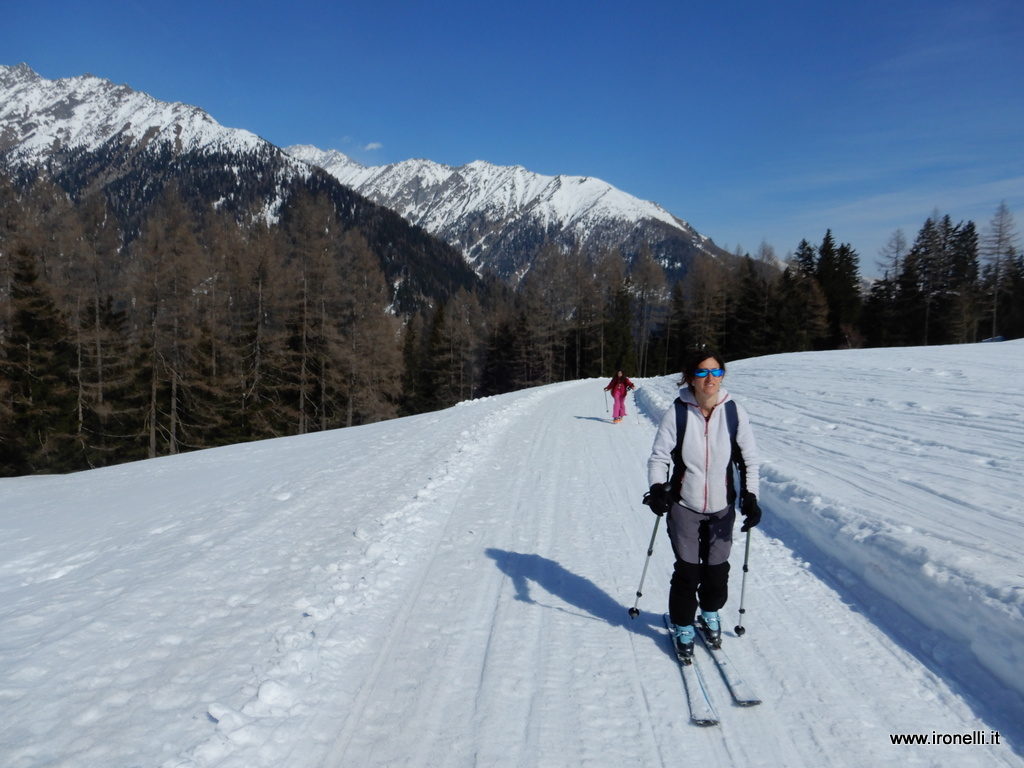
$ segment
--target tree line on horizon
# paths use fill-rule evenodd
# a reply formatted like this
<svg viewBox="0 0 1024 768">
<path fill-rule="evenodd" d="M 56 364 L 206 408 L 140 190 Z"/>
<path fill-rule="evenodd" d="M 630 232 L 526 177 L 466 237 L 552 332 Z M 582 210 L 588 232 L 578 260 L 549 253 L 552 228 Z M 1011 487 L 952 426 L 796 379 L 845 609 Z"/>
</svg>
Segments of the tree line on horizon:
<svg viewBox="0 0 1024 768">
<path fill-rule="evenodd" d="M 474 287 L 458 286 L 417 312 L 399 313 L 378 256 L 358 230 L 345 227 L 330 197 L 311 191 L 294 193 L 276 223 L 241 227 L 233 216 L 195 209 L 170 185 L 130 236 L 119 224 L 102 192 L 74 199 L 43 179 L 27 185 L 0 179 L 0 476 L 72 471 L 228 444 L 363 424 L 447 407 L 460 401 L 563 380 L 609 376 L 620 368 L 637 377 L 675 373 L 685 349 L 705 345 L 732 359 L 783 352 L 852 347 L 959 343 L 1024 335 L 1024 266 L 1011 214 L 1001 205 L 984 237 L 971 221 L 954 224 L 949 216 L 928 218 L 911 245 L 897 232 L 886 251 L 885 275 L 864 290 L 856 251 L 827 232 L 817 246 L 804 239 L 782 266 L 770 246 L 726 260 L 698 259 L 683 279 L 670 283 L 648 249 L 628 266 L 614 249 L 592 256 L 547 245 L 517 286 L 485 277 Z"/>
</svg>

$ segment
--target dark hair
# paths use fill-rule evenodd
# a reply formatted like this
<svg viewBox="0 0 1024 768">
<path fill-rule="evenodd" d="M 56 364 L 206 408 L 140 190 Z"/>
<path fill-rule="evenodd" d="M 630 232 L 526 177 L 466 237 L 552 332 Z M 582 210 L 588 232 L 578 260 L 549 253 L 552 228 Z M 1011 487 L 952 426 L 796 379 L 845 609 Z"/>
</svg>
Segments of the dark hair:
<svg viewBox="0 0 1024 768">
<path fill-rule="evenodd" d="M 694 374 L 702 362 L 709 358 L 715 359 L 717 367 L 726 370 L 726 365 L 723 357 L 714 351 L 709 349 L 696 349 L 687 352 L 683 359 L 682 378 L 680 385 L 684 384 L 691 385 L 694 378 Z"/>
</svg>

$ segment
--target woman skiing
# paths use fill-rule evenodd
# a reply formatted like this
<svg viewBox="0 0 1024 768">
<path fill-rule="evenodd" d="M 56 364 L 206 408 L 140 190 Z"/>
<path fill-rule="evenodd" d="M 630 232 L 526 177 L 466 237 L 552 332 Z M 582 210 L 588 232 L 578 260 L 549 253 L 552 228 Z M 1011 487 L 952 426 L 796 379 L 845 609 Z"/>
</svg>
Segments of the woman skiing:
<svg viewBox="0 0 1024 768">
<path fill-rule="evenodd" d="M 635 389 L 635 386 L 628 377 L 626 377 L 620 368 L 615 375 L 604 389 L 606 391 L 611 391 L 613 398 L 613 423 L 620 423 L 626 414 L 625 401 L 628 391 Z"/>
<path fill-rule="evenodd" d="M 747 412 L 722 388 L 726 365 L 719 355 L 703 350 L 688 355 L 678 398 L 663 417 L 657 431 L 648 465 L 650 490 L 644 501 L 658 516 L 667 514 L 667 526 L 676 560 L 669 593 L 669 611 L 677 651 L 684 657 L 692 655 L 695 635 L 694 620 L 699 606 L 698 626 L 712 646 L 721 643 L 720 610 L 727 600 L 730 551 L 736 514 L 733 464 L 739 465 L 741 509 L 744 520 L 741 531 L 745 532 L 758 524 L 762 515 L 756 498 L 759 488 L 759 459 Z"/>
</svg>

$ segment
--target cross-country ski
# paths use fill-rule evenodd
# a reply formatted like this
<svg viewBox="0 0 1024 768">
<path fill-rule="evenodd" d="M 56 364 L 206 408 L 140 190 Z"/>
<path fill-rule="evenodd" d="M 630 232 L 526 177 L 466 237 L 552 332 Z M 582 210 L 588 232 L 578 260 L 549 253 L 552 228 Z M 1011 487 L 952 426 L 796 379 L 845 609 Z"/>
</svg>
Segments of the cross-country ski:
<svg viewBox="0 0 1024 768">
<path fill-rule="evenodd" d="M 719 717 L 711 702 L 706 683 L 700 668 L 694 661 L 692 657 L 681 654 L 672 639 L 671 634 L 673 626 L 669 617 L 666 613 L 663 620 L 670 633 L 669 638 L 673 645 L 673 650 L 677 658 L 683 681 L 691 720 L 695 725 L 704 726 L 710 726 L 719 724 Z"/>
<path fill-rule="evenodd" d="M 708 643 L 703 633 L 698 630 L 696 634 L 707 653 L 713 660 L 735 703 L 740 706 L 753 706 L 761 703 L 761 699 L 741 675 L 730 659 L 725 644 L 714 646 Z"/>
</svg>

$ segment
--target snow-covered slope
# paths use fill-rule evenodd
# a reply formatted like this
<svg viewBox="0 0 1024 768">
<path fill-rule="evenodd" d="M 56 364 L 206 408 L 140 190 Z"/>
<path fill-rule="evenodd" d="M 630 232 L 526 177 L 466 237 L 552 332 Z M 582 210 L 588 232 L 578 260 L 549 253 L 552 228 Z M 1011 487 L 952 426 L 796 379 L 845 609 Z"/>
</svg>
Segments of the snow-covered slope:
<svg viewBox="0 0 1024 768">
<path fill-rule="evenodd" d="M 743 638 L 726 631 L 727 647 L 765 703 L 753 709 L 733 708 L 719 679 L 707 676 L 723 723 L 707 730 L 688 725 L 681 681 L 661 623 L 672 559 L 668 541 L 659 535 L 636 621 L 628 618 L 655 518 L 640 503 L 655 420 L 674 394 L 674 376 L 645 380 L 625 422 L 609 424 L 601 381 L 571 382 L 465 403 L 452 409 L 365 427 L 235 446 L 66 476 L 0 479 L 0 753 L 4 766 L 540 766 L 707 765 L 734 766 L 1018 766 L 1024 764 L 1024 680 L 1021 676 L 1024 534 L 1017 468 L 1024 450 L 1024 341 L 990 345 L 794 354 L 746 360 L 730 365 L 725 385 L 748 405 L 764 459 L 764 523 L 752 533 Z M 1000 744 L 894 746 L 890 735 L 959 736 L 976 732 Z M 736 622 L 743 552 L 736 546 L 727 628 Z"/>
<path fill-rule="evenodd" d="M 286 148 L 293 157 L 323 168 L 343 183 L 459 248 L 471 262 L 486 265 L 507 276 L 516 273 L 530 258 L 503 257 L 493 251 L 511 247 L 510 241 L 526 239 L 523 245 L 534 252 L 547 240 L 589 248 L 625 246 L 627 250 L 636 248 L 636 230 L 646 230 L 642 238 L 667 268 L 681 267 L 678 242 L 685 242 L 690 250 L 714 255 L 719 251 L 709 239 L 654 202 L 640 200 L 597 178 L 564 175 L 550 176 L 532 172 L 520 166 L 499 166 L 478 160 L 456 168 L 419 158 L 382 166 L 363 166 L 337 150 L 323 150 L 305 144 Z"/>
<path fill-rule="evenodd" d="M 194 106 L 160 101 L 142 92 L 89 75 L 53 80 L 44 79 L 26 65 L 0 66 L 0 153 L 10 150 L 12 161 L 39 162 L 56 147 L 96 149 L 112 139 L 122 138 L 141 146 L 154 143 L 170 143 L 178 152 L 211 149 L 243 153 L 265 149 L 270 144 L 249 131 L 221 126 L 208 113 Z"/>
</svg>

